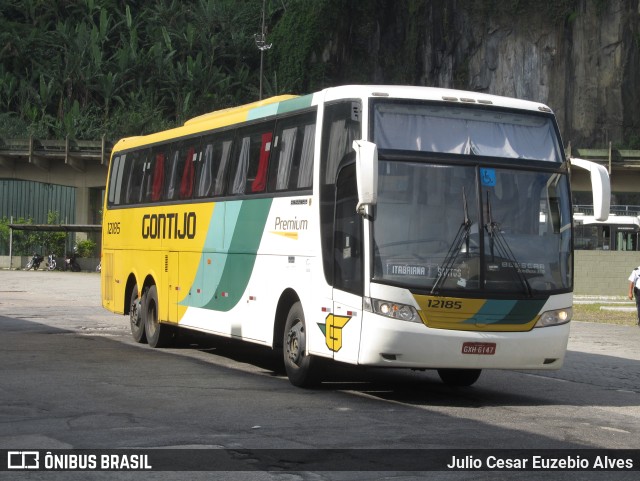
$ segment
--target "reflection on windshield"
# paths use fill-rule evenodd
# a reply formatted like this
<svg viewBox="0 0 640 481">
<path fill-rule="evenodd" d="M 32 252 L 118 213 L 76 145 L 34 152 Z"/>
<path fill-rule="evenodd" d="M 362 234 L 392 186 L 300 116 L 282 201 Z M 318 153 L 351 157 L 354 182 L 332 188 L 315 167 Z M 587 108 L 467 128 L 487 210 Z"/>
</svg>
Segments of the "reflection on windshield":
<svg viewBox="0 0 640 481">
<path fill-rule="evenodd" d="M 378 200 L 373 228 L 375 249 L 374 278 L 380 281 L 438 293 L 465 290 L 517 293 L 526 296 L 568 289 L 571 285 L 571 232 L 567 176 L 560 174 L 501 169 L 384 161 L 380 160 Z"/>
<path fill-rule="evenodd" d="M 377 101 L 374 110 L 374 136 L 379 149 L 387 149 L 445 153 L 547 161 L 560 163 L 562 159 L 557 137 L 551 117 L 528 114 L 446 105 L 433 105 L 421 103 L 401 103 L 397 101 Z"/>
</svg>

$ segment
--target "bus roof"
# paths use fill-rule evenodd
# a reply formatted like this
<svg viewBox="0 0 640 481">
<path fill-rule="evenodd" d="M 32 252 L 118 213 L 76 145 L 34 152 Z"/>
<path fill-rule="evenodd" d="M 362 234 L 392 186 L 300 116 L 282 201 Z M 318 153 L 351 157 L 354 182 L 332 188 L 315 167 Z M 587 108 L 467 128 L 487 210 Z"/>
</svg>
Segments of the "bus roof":
<svg viewBox="0 0 640 481">
<path fill-rule="evenodd" d="M 584 215 L 580 213 L 574 213 L 574 224 L 577 225 L 633 225 L 640 226 L 640 220 L 638 216 L 630 216 L 610 214 L 606 221 L 597 221 L 593 215 Z"/>
<path fill-rule="evenodd" d="M 328 88 L 316 93 L 304 96 L 282 95 L 235 107 L 223 109 L 198 116 L 185 122 L 183 126 L 143 136 L 124 138 L 117 142 L 112 151 L 125 150 L 227 126 L 246 121 L 306 108 L 322 101 L 330 101 L 342 99 L 373 98 L 415 99 L 446 103 L 451 105 L 460 104 L 477 104 L 504 108 L 552 113 L 550 108 L 540 103 L 476 92 L 431 87 L 388 85 L 347 85 Z"/>
<path fill-rule="evenodd" d="M 143 136 L 129 137 L 119 140 L 114 146 L 113 151 L 124 150 L 196 133 L 235 124 L 248 120 L 249 114 L 254 110 L 271 106 L 275 106 L 284 101 L 297 98 L 297 96 L 289 95 L 282 95 L 247 104 L 240 106 L 223 109 L 198 116 L 185 122 L 183 126 Z"/>
<path fill-rule="evenodd" d="M 341 98 L 384 97 L 404 99 L 416 99 L 447 103 L 474 104 L 491 105 L 499 107 L 521 110 L 540 111 L 547 113 L 553 113 L 549 107 L 541 103 L 513 98 L 487 94 L 479 92 L 419 86 L 383 85 L 349 85 L 337 87 L 328 88 L 323 91 L 325 101 L 336 100 Z"/>
</svg>

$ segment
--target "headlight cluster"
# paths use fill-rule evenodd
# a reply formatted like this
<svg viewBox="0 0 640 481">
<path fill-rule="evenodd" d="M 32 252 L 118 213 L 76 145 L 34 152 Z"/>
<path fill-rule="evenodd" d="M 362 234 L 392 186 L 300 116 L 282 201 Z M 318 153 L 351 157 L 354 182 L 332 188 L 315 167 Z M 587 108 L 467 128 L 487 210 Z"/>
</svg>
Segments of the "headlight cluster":
<svg viewBox="0 0 640 481">
<path fill-rule="evenodd" d="M 366 298 L 364 304 L 365 310 L 391 318 L 397 319 L 410 322 L 422 322 L 415 308 L 411 306 L 377 299 Z"/>
<path fill-rule="evenodd" d="M 536 324 L 533 328 L 554 326 L 564 324 L 570 321 L 572 317 L 572 308 L 566 308 L 562 309 L 554 310 L 544 312 L 540 317 Z"/>
</svg>

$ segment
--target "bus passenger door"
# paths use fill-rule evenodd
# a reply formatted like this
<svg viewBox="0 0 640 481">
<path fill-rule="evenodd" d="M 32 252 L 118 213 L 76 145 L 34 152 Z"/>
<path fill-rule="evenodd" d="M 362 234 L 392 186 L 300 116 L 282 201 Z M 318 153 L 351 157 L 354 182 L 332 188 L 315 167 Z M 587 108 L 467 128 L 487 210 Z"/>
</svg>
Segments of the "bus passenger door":
<svg viewBox="0 0 640 481">
<path fill-rule="evenodd" d="M 355 210 L 358 202 L 355 175 L 355 165 L 351 164 L 340 170 L 336 185 L 336 198 L 334 223 L 333 311 L 326 319 L 326 333 L 327 346 L 332 352 L 335 360 L 354 363 L 358 360 L 361 327 L 362 323 L 362 300 L 364 280 L 363 269 L 363 229 L 362 218 Z"/>
</svg>

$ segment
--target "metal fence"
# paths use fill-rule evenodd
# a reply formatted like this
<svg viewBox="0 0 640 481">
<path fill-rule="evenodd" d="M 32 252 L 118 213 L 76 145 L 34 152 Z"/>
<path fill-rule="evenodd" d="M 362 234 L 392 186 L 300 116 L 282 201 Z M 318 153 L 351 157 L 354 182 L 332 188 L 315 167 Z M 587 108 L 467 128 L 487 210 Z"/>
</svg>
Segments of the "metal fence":
<svg viewBox="0 0 640 481">
<path fill-rule="evenodd" d="M 640 216 L 640 205 L 610 205 L 610 214 L 622 216 Z M 586 215 L 593 215 L 594 213 L 593 205 L 577 205 L 573 204 L 573 213 L 580 213 Z"/>
<path fill-rule="evenodd" d="M 33 223 L 47 223 L 49 212 L 58 212 L 58 222 L 71 224 L 75 222 L 75 213 L 76 193 L 75 188 L 66 186 L 19 180 L 0 180 L 0 218 L 9 219 L 13 216 L 14 222 L 21 218 L 27 220 L 31 219 Z"/>
<path fill-rule="evenodd" d="M 17 223 L 23 220 L 35 224 L 47 224 L 49 220 L 49 213 L 53 212 L 57 213 L 56 223 L 75 224 L 76 189 L 72 187 L 21 180 L 0 179 L 0 220 L 4 224 L 11 222 Z M 8 229 L 0 229 L 0 255 L 8 255 L 10 242 Z M 20 242 L 21 238 L 26 236 L 20 233 L 14 239 L 19 246 L 28 241 Z M 33 249 L 38 250 L 34 244 Z"/>
</svg>

